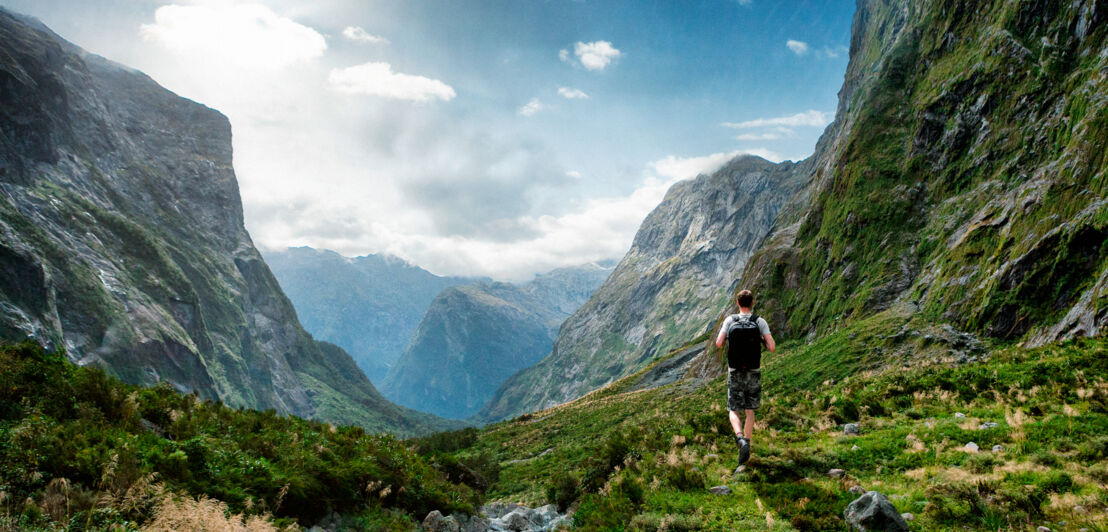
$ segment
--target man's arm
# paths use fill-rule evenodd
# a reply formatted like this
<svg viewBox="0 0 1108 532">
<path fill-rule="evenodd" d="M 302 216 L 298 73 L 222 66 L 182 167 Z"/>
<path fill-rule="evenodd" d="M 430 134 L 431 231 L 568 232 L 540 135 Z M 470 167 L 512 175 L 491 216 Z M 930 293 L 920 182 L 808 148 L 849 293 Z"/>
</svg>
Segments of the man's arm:
<svg viewBox="0 0 1108 532">
<path fill-rule="evenodd" d="M 767 334 L 763 336 L 763 341 L 770 352 L 775 352 L 775 342 L 771 334 Z"/>
<path fill-rule="evenodd" d="M 717 336 L 715 344 L 717 348 L 722 348 L 727 335 L 727 331 L 731 321 L 731 316 L 728 316 L 724 321 Z"/>
</svg>

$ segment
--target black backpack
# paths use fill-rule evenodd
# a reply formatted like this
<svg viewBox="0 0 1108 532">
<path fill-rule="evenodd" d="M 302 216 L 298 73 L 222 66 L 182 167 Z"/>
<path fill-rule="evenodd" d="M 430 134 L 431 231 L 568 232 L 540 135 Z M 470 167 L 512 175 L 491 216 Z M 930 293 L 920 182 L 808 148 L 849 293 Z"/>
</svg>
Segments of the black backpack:
<svg viewBox="0 0 1108 532">
<path fill-rule="evenodd" d="M 760 360 L 763 341 L 757 322 L 759 317 L 753 314 L 747 319 L 741 319 L 737 314 L 731 316 L 732 322 L 727 332 L 727 355 L 729 367 L 736 369 L 760 369 Z"/>
</svg>

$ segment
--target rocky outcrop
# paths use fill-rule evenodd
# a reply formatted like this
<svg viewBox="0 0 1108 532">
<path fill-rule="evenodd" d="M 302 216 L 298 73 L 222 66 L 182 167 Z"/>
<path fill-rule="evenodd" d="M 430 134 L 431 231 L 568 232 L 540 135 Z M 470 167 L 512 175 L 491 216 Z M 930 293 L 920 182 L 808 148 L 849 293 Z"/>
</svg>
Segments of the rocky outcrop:
<svg viewBox="0 0 1108 532">
<path fill-rule="evenodd" d="M 703 176 L 674 185 L 661 203 L 643 222 L 627 255 L 585 305 L 564 323 L 549 357 L 512 377 L 475 419 L 491 421 L 562 403 L 639 369 L 656 356 L 664 354 L 706 330 L 727 306 L 739 272 L 770 230 L 782 206 L 803 186 L 805 173 L 792 163 L 775 164 L 753 156 L 741 156 L 710 176 Z"/>
<path fill-rule="evenodd" d="M 242 207 L 232 163 L 230 122 L 220 113 L 167 91 L 145 75 L 78 49 L 37 22 L 0 10 L 0 236 L 0 337 L 11 341 L 31 337 L 85 365 L 97 365 L 133 384 L 168 383 L 180 390 L 235 405 L 407 433 L 444 425 L 386 402 L 340 348 L 315 342 L 301 327 L 294 312 L 244 228 Z"/>
<path fill-rule="evenodd" d="M 521 285 L 496 282 L 485 282 L 445 289 L 430 305 L 412 341 L 380 387 L 385 396 L 402 405 L 443 416 L 460 419 L 470 416 L 489 400 L 497 388 L 512 374 L 535 363 L 548 353 L 563 321 L 586 300 L 611 272 L 610 267 L 592 264 L 579 267 L 558 269 Z"/>
<path fill-rule="evenodd" d="M 425 532 L 547 532 L 569 528 L 572 523 L 570 514 L 559 514 L 556 506 L 552 504 L 533 509 L 519 504 L 494 502 L 480 508 L 479 515 L 467 516 L 461 514 L 444 516 L 437 510 L 430 512 L 421 524 Z"/>
<path fill-rule="evenodd" d="M 295 308 L 302 324 L 315 338 L 335 344 L 347 351 L 372 382 L 379 385 L 411 340 L 421 319 L 436 296 L 448 287 L 475 282 L 476 279 L 438 276 L 395 257 L 384 255 L 371 255 L 348 258 L 331 251 L 302 247 L 264 253 L 266 261 Z"/>
</svg>

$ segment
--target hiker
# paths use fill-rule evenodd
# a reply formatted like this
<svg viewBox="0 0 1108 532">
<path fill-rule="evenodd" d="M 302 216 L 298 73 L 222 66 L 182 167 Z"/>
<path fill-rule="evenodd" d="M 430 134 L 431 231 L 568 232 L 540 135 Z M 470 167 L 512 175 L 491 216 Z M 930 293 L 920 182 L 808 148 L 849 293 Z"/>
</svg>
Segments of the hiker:
<svg viewBox="0 0 1108 532">
<path fill-rule="evenodd" d="M 740 313 L 726 317 L 716 339 L 716 346 L 722 348 L 726 340 L 728 367 L 728 401 L 729 419 L 735 433 L 735 440 L 739 447 L 739 464 L 740 470 L 750 457 L 750 441 L 754 427 L 754 411 L 759 408 L 761 392 L 760 359 L 763 344 L 771 352 L 775 352 L 775 342 L 766 321 L 753 313 L 753 294 L 748 290 L 741 290 L 736 299 Z M 739 410 L 745 410 L 745 425 L 740 421 Z"/>
</svg>

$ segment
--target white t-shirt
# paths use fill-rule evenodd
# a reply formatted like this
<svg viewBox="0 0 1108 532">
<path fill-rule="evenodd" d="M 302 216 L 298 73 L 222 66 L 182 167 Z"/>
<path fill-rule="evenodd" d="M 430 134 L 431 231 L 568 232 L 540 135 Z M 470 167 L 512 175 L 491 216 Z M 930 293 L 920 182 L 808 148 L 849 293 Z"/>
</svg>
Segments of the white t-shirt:
<svg viewBox="0 0 1108 532">
<path fill-rule="evenodd" d="M 760 334 L 763 336 L 771 334 L 770 330 L 767 323 L 763 318 L 759 316 L 757 322 Z M 734 320 L 735 314 L 727 317 L 723 323 L 719 334 L 725 334 Z M 749 319 L 752 315 L 752 313 L 739 313 L 737 315 L 739 319 L 749 321 Z"/>
</svg>

